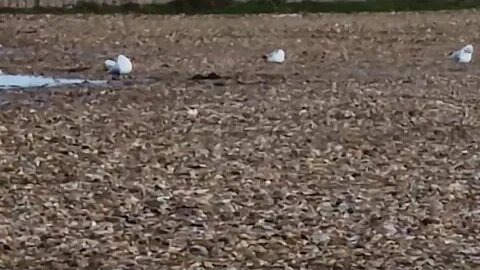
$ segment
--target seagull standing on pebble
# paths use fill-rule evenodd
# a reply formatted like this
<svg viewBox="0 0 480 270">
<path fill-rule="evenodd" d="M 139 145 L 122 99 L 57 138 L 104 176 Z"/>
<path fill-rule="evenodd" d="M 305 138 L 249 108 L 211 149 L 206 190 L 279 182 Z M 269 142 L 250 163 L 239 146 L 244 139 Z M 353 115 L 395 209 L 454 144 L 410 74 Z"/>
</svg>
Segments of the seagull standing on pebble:
<svg viewBox="0 0 480 270">
<path fill-rule="evenodd" d="M 472 59 L 473 51 L 473 45 L 469 44 L 465 46 L 462 49 L 455 51 L 449 53 L 449 57 L 451 58 L 458 63 L 470 63 Z"/>
<path fill-rule="evenodd" d="M 263 56 L 262 58 L 268 62 L 279 63 L 283 63 L 285 60 L 285 53 L 283 49 L 277 49 L 273 51 L 264 55 Z"/>
<path fill-rule="evenodd" d="M 118 75 L 124 75 L 129 74 L 132 70 L 132 64 L 129 58 L 128 58 L 124 55 L 118 55 L 117 60 L 111 59 L 109 59 L 105 60 L 105 66 L 108 71 L 109 74 Z"/>
</svg>

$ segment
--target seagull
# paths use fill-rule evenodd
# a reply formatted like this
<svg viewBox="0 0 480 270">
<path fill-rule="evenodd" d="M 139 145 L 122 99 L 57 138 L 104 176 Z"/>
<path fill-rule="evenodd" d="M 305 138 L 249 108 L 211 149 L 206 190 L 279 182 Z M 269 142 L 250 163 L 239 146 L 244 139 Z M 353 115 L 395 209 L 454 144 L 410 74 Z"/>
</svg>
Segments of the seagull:
<svg viewBox="0 0 480 270">
<path fill-rule="evenodd" d="M 462 49 L 455 51 L 449 53 L 448 56 L 458 63 L 470 63 L 472 59 L 473 49 L 473 45 L 469 44 L 465 46 Z"/>
<path fill-rule="evenodd" d="M 115 60 L 110 58 L 105 60 L 105 66 L 108 71 L 110 74 L 119 75 L 124 75 L 129 74 L 132 70 L 132 64 L 129 58 L 128 58 L 124 55 L 118 55 L 116 62 Z"/>
<path fill-rule="evenodd" d="M 268 62 L 279 63 L 283 63 L 285 60 L 285 53 L 283 49 L 277 49 L 273 51 L 264 55 L 263 56 L 262 58 Z"/>
</svg>

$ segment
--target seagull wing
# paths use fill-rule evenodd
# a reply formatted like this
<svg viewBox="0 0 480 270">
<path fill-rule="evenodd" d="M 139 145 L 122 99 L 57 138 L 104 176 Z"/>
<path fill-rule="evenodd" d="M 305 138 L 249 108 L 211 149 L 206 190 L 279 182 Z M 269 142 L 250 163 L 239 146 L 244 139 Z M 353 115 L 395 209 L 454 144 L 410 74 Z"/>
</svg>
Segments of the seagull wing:
<svg viewBox="0 0 480 270">
<path fill-rule="evenodd" d="M 131 72 L 132 70 L 132 64 L 130 60 L 130 59 L 123 55 L 119 55 L 117 59 L 117 65 L 121 74 L 127 74 Z"/>
<path fill-rule="evenodd" d="M 267 54 L 268 59 L 271 59 L 272 60 L 278 57 L 279 51 L 278 49 L 275 50 Z"/>
<path fill-rule="evenodd" d="M 269 53 L 264 56 L 268 62 L 272 62 L 281 63 L 284 61 L 284 54 L 283 50 L 278 49 L 271 52 Z"/>
</svg>

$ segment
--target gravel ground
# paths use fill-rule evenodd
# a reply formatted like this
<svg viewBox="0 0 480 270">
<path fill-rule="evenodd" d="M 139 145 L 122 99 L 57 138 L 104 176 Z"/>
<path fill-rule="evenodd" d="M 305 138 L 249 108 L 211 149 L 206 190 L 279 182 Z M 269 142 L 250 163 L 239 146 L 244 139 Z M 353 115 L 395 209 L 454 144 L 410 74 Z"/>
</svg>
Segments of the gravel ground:
<svg viewBox="0 0 480 270">
<path fill-rule="evenodd" d="M 480 158 L 477 153 L 480 138 L 479 73 L 477 60 L 465 68 L 447 60 L 448 51 L 479 40 L 477 11 L 441 13 L 426 13 L 284 16 L 54 16 L 0 16 L 0 68 L 8 72 L 40 73 L 104 79 L 103 58 L 123 52 L 134 60 L 133 77 L 103 89 L 82 87 L 1 92 L 0 116 L 0 269 L 406 269 L 474 269 L 480 265 L 480 191 Z M 279 46 L 287 51 L 286 64 L 265 64 L 259 56 Z M 205 75 L 213 72 L 221 77 L 213 80 L 190 80 L 193 75 Z"/>
</svg>

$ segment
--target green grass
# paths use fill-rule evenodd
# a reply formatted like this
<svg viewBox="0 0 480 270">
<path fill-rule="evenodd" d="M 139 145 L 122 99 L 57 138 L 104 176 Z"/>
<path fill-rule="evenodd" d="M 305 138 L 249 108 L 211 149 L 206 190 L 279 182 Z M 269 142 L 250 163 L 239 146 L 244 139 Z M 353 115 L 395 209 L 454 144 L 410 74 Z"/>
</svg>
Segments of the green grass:
<svg viewBox="0 0 480 270">
<path fill-rule="evenodd" d="M 160 14 L 246 14 L 271 13 L 314 13 L 325 12 L 333 13 L 373 12 L 406 11 L 448 10 L 480 8 L 480 0 L 369 0 L 365 2 L 329 2 L 331 3 L 307 1 L 300 3 L 287 3 L 282 0 L 255 0 L 245 3 L 234 2 L 231 0 L 177 0 L 170 3 L 164 4 L 144 5 L 128 4 L 120 6 L 106 6 L 92 3 L 82 2 L 71 8 L 44 8 L 40 7 L 36 8 L 0 8 L 0 13 L 21 13 L 19 14 L 58 13 L 62 14 L 69 13 L 89 13 L 100 14 L 123 13 Z"/>
</svg>

